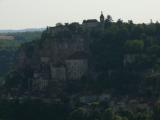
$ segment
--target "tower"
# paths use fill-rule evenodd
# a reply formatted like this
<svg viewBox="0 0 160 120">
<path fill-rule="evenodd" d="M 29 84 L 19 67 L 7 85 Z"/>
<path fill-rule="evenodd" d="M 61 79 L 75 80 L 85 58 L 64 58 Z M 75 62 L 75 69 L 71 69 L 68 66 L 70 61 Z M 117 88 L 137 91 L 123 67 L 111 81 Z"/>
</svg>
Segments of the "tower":
<svg viewBox="0 0 160 120">
<path fill-rule="evenodd" d="M 101 10 L 100 21 L 102 24 L 105 20 L 104 16 L 102 11 Z"/>
</svg>

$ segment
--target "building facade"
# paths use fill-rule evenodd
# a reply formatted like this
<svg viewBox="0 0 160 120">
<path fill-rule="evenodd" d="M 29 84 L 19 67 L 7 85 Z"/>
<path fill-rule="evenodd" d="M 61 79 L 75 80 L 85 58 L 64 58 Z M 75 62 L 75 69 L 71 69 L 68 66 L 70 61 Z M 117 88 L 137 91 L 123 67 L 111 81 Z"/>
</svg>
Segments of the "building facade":
<svg viewBox="0 0 160 120">
<path fill-rule="evenodd" d="M 41 90 L 47 88 L 47 86 L 52 86 L 52 82 L 54 87 L 58 81 L 60 83 L 64 83 L 68 81 L 76 80 L 80 80 L 88 76 L 89 67 L 88 66 L 88 62 L 89 46 L 86 41 L 86 40 L 83 35 L 74 34 L 70 37 L 66 38 L 61 38 L 57 39 L 55 36 L 58 34 L 65 34 L 63 33 L 69 30 L 66 26 L 57 26 L 55 27 L 47 27 L 47 29 L 43 34 L 45 41 L 49 41 L 47 45 L 41 50 L 40 57 L 41 55 L 40 60 L 43 67 L 40 67 L 39 72 L 35 72 L 34 75 L 33 83 L 33 87 Z M 95 19 L 86 20 L 79 26 L 85 29 L 91 29 L 100 25 L 104 22 L 105 17 L 104 19 L 103 13 L 101 13 L 100 20 L 100 22 Z M 34 87 L 37 86 L 39 87 Z"/>
</svg>

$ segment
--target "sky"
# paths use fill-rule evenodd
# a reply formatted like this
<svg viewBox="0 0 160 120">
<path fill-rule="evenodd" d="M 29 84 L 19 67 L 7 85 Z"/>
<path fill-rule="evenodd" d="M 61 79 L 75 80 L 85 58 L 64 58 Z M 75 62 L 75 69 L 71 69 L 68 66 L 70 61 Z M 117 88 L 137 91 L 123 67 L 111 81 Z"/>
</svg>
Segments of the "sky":
<svg viewBox="0 0 160 120">
<path fill-rule="evenodd" d="M 151 18 L 154 21 L 160 21 L 160 0 L 0 0 L 0 29 L 14 29 L 35 28 L 39 28 L 49 26 L 53 26 L 57 23 L 59 22 L 63 23 L 80 22 L 80 23 L 85 19 L 95 19 L 93 18 L 99 19 L 100 13 L 102 10 L 104 14 L 106 17 L 108 14 L 112 16 L 115 21 L 120 18 L 124 20 L 125 21 L 132 20 L 136 23 L 140 23 L 145 22 L 145 23 L 150 22 Z"/>
</svg>

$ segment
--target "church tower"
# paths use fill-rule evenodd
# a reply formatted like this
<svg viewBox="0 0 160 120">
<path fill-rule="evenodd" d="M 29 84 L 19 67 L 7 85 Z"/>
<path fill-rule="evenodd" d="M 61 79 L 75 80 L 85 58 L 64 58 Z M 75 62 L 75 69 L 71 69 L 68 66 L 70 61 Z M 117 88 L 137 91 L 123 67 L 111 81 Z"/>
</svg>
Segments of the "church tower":
<svg viewBox="0 0 160 120">
<path fill-rule="evenodd" d="M 104 23 L 105 19 L 102 11 L 101 10 L 100 21 L 102 23 Z"/>
</svg>

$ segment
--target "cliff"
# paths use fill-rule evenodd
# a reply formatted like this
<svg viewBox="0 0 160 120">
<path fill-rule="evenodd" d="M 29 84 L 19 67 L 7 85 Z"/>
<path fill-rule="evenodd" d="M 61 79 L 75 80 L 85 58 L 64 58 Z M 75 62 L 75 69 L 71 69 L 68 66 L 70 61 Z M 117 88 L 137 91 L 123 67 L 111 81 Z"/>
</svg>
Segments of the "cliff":
<svg viewBox="0 0 160 120">
<path fill-rule="evenodd" d="M 53 97 L 62 96 L 66 94 L 72 95 L 77 94 L 94 94 L 107 93 L 115 95 L 132 95 L 138 96 L 142 95 L 147 97 L 152 96 L 158 96 L 159 84 L 159 57 L 160 44 L 159 39 L 159 31 L 160 27 L 159 23 L 152 23 L 148 25 L 144 24 L 134 24 L 131 21 L 127 23 L 120 20 L 113 22 L 109 17 L 104 21 L 99 22 L 96 20 L 85 20 L 82 24 L 74 23 L 62 25 L 60 24 L 54 27 L 47 27 L 43 33 L 40 40 L 25 44 L 19 49 L 19 57 L 15 69 L 7 76 L 6 81 L 5 88 L 9 89 L 10 93 L 18 95 L 40 96 Z"/>
<path fill-rule="evenodd" d="M 49 91 L 62 91 L 60 89 L 63 91 L 66 86 L 66 84 L 71 83 L 77 81 L 81 81 L 82 79 L 86 79 L 88 78 L 89 70 L 89 62 L 88 64 L 90 53 L 90 45 L 89 45 L 92 41 L 88 38 L 90 38 L 90 30 L 93 28 L 99 28 L 100 23 L 96 21 L 96 22 L 90 25 L 86 23 L 84 24 L 80 24 L 76 23 L 68 24 L 61 26 L 49 27 L 44 31 L 40 40 L 32 42 L 33 43 L 24 44 L 19 51 L 19 55 L 16 70 L 17 71 L 19 72 L 21 77 L 25 77 L 23 81 L 23 87 L 21 86 L 24 90 L 29 89 L 32 91 L 32 94 L 43 93 L 49 93 Z M 52 94 L 57 93 L 55 92 Z M 23 75 L 20 74 L 22 73 Z"/>
</svg>

